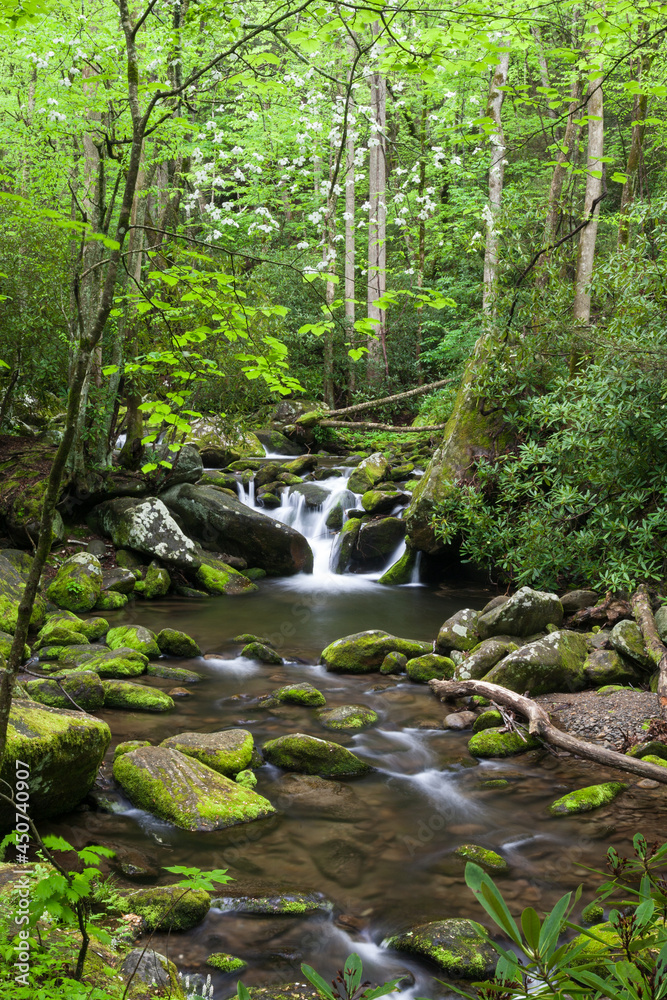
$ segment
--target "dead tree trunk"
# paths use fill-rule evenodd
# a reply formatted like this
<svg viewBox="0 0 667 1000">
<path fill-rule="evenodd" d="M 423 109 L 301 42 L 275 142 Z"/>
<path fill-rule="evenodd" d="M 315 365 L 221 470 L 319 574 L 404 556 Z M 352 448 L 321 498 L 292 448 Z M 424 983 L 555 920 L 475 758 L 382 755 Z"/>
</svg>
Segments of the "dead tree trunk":
<svg viewBox="0 0 667 1000">
<path fill-rule="evenodd" d="M 667 648 L 659 636 L 651 607 L 651 602 L 646 585 L 640 585 L 632 598 L 631 603 L 634 615 L 641 632 L 650 660 L 656 667 L 658 671 L 658 681 L 657 692 L 660 704 L 662 717 L 667 719 Z"/>
</svg>

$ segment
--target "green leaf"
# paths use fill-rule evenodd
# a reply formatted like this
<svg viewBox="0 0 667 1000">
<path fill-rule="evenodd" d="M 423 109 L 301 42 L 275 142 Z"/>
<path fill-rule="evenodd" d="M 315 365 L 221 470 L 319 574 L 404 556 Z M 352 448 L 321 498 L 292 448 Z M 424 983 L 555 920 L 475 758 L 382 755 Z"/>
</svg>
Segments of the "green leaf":
<svg viewBox="0 0 667 1000">
<path fill-rule="evenodd" d="M 538 954 L 540 940 L 541 922 L 537 912 L 531 907 L 526 907 L 521 914 L 521 925 L 526 941 L 534 955 Z"/>
<path fill-rule="evenodd" d="M 301 969 L 302 973 L 315 988 L 322 1000 L 335 1000 L 334 995 L 331 988 L 321 976 L 308 964 L 302 962 Z"/>
<path fill-rule="evenodd" d="M 465 871 L 466 882 L 484 908 L 496 923 L 510 938 L 518 946 L 522 947 L 522 939 L 518 928 L 496 886 L 487 874 L 478 866 L 468 861 Z"/>
<path fill-rule="evenodd" d="M 350 996 L 354 993 L 360 984 L 363 968 L 360 956 L 356 953 L 352 953 L 345 961 L 343 971 L 343 976 L 347 991 Z"/>
</svg>

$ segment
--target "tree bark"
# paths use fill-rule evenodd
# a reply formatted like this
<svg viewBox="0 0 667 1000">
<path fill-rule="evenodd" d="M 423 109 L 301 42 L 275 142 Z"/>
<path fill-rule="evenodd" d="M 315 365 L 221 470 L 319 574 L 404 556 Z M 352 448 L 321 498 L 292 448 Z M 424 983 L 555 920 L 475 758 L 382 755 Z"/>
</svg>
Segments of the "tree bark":
<svg viewBox="0 0 667 1000">
<path fill-rule="evenodd" d="M 429 684 L 434 693 L 442 700 L 451 700 L 472 695 L 479 695 L 506 706 L 525 717 L 529 723 L 529 732 L 551 745 L 604 766 L 612 767 L 667 784 L 667 768 L 591 744 L 558 729 L 552 724 L 546 711 L 531 699 L 517 694 L 501 686 L 481 680 L 453 681 L 431 680 Z"/>
<path fill-rule="evenodd" d="M 354 325 L 356 317 L 355 310 L 355 157 L 355 121 L 351 104 L 348 110 L 348 127 L 346 148 L 345 195 L 345 223 L 344 310 L 346 331 L 349 338 L 349 347 L 354 348 L 356 340 Z M 355 391 L 356 376 L 355 362 L 349 359 L 348 378 L 348 401 Z M 348 53 L 352 63 L 356 54 L 356 47 L 353 37 L 348 37 Z"/>
<path fill-rule="evenodd" d="M 401 426 L 369 422 L 353 422 L 330 420 L 326 419 L 319 421 L 319 426 L 326 427 L 349 428 L 355 430 L 373 430 L 390 431 L 396 433 L 411 433 L 430 432 L 444 429 L 446 424 L 418 426 Z"/>
<path fill-rule="evenodd" d="M 650 660 L 658 670 L 658 681 L 657 690 L 662 716 L 667 720 L 667 648 L 659 636 L 652 611 L 650 598 L 646 585 L 640 585 L 633 596 L 631 602 L 633 613 L 637 623 L 640 628 Z"/>
<path fill-rule="evenodd" d="M 371 384 L 380 383 L 384 371 L 388 375 L 386 355 L 386 311 L 374 304 L 384 296 L 386 288 L 386 81 L 378 71 L 371 76 L 371 133 L 369 141 L 369 211 L 367 291 L 367 318 L 373 322 L 373 336 L 368 337 L 367 377 Z M 380 31 L 376 22 L 373 30 L 376 35 Z"/>
<path fill-rule="evenodd" d="M 495 130 L 490 137 L 492 148 L 491 161 L 489 169 L 489 200 L 486 212 L 487 229 L 484 267 L 483 290 L 483 311 L 490 315 L 495 313 L 497 294 L 497 272 L 499 256 L 499 222 L 504 180 L 504 163 L 506 152 L 504 133 L 501 113 L 504 100 L 504 89 L 506 85 L 509 67 L 509 48 L 500 53 L 498 63 L 493 72 L 490 87 L 487 114 L 494 120 Z M 507 46 L 507 39 L 502 39 L 500 44 Z"/>
<path fill-rule="evenodd" d="M 621 201 L 618 240 L 619 250 L 628 246 L 630 231 L 629 214 L 634 202 L 638 177 L 643 154 L 643 145 L 646 127 L 645 121 L 647 112 L 648 98 L 647 93 L 640 93 L 635 95 L 633 103 L 633 122 L 631 143 L 626 166 L 626 180 L 623 186 Z M 652 54 L 644 53 L 639 56 L 639 65 L 637 77 L 638 84 L 647 76 L 653 58 Z M 646 29 L 644 25 L 644 35 Z"/>
</svg>

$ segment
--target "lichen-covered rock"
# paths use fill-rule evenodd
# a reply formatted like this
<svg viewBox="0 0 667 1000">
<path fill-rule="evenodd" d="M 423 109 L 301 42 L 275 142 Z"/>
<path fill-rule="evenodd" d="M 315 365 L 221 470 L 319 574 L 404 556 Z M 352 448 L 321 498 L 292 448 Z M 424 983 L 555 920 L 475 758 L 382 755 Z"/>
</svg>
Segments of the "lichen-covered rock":
<svg viewBox="0 0 667 1000">
<path fill-rule="evenodd" d="M 427 683 L 433 679 L 451 679 L 455 671 L 455 663 L 451 658 L 433 653 L 428 653 L 407 661 L 406 668 L 406 673 L 411 680 L 420 683 Z"/>
<path fill-rule="evenodd" d="M 167 655 L 184 658 L 201 656 L 201 649 L 194 639 L 184 632 L 169 628 L 164 628 L 156 635 L 156 640 L 159 650 L 162 654 Z"/>
<path fill-rule="evenodd" d="M 505 859 L 494 851 L 482 847 L 474 844 L 463 844 L 455 850 L 455 854 L 467 861 L 471 861 L 491 871 L 498 872 L 505 872 L 509 870 L 509 865 Z"/>
<path fill-rule="evenodd" d="M 253 759 L 254 743 L 252 735 L 245 729 L 230 729 L 212 733 L 181 733 L 163 740 L 160 746 L 176 750 L 199 761 L 218 773 L 231 778 L 249 767 Z"/>
<path fill-rule="evenodd" d="M 645 668 L 650 669 L 652 665 L 639 627 L 634 621 L 624 620 L 617 623 L 611 631 L 609 638 L 610 645 L 619 653 Z"/>
<path fill-rule="evenodd" d="M 501 727 L 505 724 L 500 712 L 496 710 L 488 710 L 481 713 L 476 719 L 473 724 L 473 734 L 488 729 L 493 729 Z"/>
<path fill-rule="evenodd" d="M 506 639 L 493 638 L 482 641 L 461 662 L 457 664 L 454 678 L 458 680 L 465 680 L 470 679 L 477 680 L 485 677 L 492 668 L 506 655 L 517 650 L 519 645 Z"/>
<path fill-rule="evenodd" d="M 387 675 L 398 675 L 406 672 L 406 667 L 408 660 L 406 655 L 396 652 L 391 652 L 385 656 L 380 667 L 380 673 Z"/>
<path fill-rule="evenodd" d="M 452 650 L 469 651 L 479 644 L 480 639 L 477 630 L 477 622 L 479 618 L 479 612 L 469 609 L 463 609 L 452 616 L 444 622 L 439 631 L 436 644 L 439 651 L 446 654 Z"/>
<path fill-rule="evenodd" d="M 332 552 L 331 563 L 333 572 L 337 574 L 343 574 L 349 567 L 352 559 L 362 522 L 360 518 L 351 517 L 344 524 L 334 544 L 334 548 Z"/>
<path fill-rule="evenodd" d="M 147 930 L 185 931 L 197 926 L 205 919 L 210 907 L 210 897 L 205 890 L 188 890 L 175 886 L 155 886 L 122 893 L 128 911 L 136 914 L 143 918 Z"/>
<path fill-rule="evenodd" d="M 235 972 L 239 973 L 243 971 L 247 968 L 247 962 L 240 958 L 231 954 L 222 952 L 217 952 L 209 955 L 206 960 L 205 965 L 224 974 Z"/>
<path fill-rule="evenodd" d="M 181 521 L 187 531 L 200 541 L 232 555 L 244 558 L 247 564 L 265 569 L 268 575 L 289 575 L 300 572 L 312 572 L 313 555 L 306 539 L 294 529 L 271 518 L 212 487 L 184 484 L 170 489 L 161 497 L 165 504 Z"/>
<path fill-rule="evenodd" d="M 92 671 L 72 671 L 62 676 L 59 682 L 52 678 L 36 679 L 25 682 L 23 686 L 30 696 L 34 700 L 46 705 L 59 708 L 72 709 L 77 706 L 86 711 L 94 712 L 104 705 L 104 691 L 99 675 Z"/>
<path fill-rule="evenodd" d="M 588 812 L 609 804 L 623 791 L 629 787 L 623 782 L 608 782 L 601 784 L 588 786 L 569 793 L 553 802 L 549 808 L 550 813 L 555 816 L 565 815 Z"/>
<path fill-rule="evenodd" d="M 164 747 L 146 747 L 124 754 L 115 761 L 113 769 L 114 777 L 134 804 L 182 829 L 193 831 L 210 831 L 225 828 L 268 816 L 276 812 L 270 802 L 250 789 L 246 789 L 194 759 L 175 750 Z"/>
<path fill-rule="evenodd" d="M 377 671 L 388 653 L 398 652 L 410 658 L 414 658 L 432 651 L 432 643 L 400 638 L 381 630 L 371 630 L 346 636 L 333 642 L 323 650 L 320 660 L 329 672 L 363 674 Z"/>
<path fill-rule="evenodd" d="M 488 941 L 485 929 L 475 921 L 461 918 L 451 918 L 446 920 L 430 922 L 393 936 L 383 942 L 382 946 L 432 960 L 449 976 L 459 979 L 483 979 L 492 976 L 498 956 Z"/>
<path fill-rule="evenodd" d="M 241 655 L 246 658 L 274 665 L 279 665 L 283 663 L 283 659 L 275 650 L 260 642 L 255 641 L 247 644 L 242 650 Z"/>
<path fill-rule="evenodd" d="M 286 770 L 325 777 L 343 778 L 364 775 L 373 770 L 371 766 L 340 745 L 311 736 L 297 733 L 284 736 L 267 742 L 263 747 L 263 755 L 268 762 Z"/>
<path fill-rule="evenodd" d="M 302 705 L 309 707 L 319 707 L 325 705 L 326 701 L 325 696 L 313 686 L 306 682 L 283 686 L 260 700 L 259 706 L 265 708 L 284 703 Z"/>
<path fill-rule="evenodd" d="M 528 587 L 522 587 L 506 602 L 492 610 L 480 615 L 477 624 L 478 631 L 481 639 L 489 638 L 501 634 L 507 634 L 519 636 L 529 636 L 542 631 L 550 624 L 559 626 L 563 619 L 563 609 L 559 599 L 555 594 L 533 590 Z"/>
<path fill-rule="evenodd" d="M 587 655 L 584 665 L 584 672 L 588 686 L 595 688 L 610 684 L 624 684 L 638 680 L 638 672 L 631 662 L 625 659 L 615 650 L 595 649 Z"/>
<path fill-rule="evenodd" d="M 150 659 L 160 657 L 160 651 L 156 635 L 150 630 L 142 626 L 133 626 L 129 625 L 116 627 L 108 631 L 106 639 L 109 649 L 116 650 L 122 647 L 134 649 Z"/>
<path fill-rule="evenodd" d="M 516 731 L 504 731 L 499 728 L 488 728 L 474 734 L 468 742 L 468 751 L 473 756 L 483 758 L 500 758 L 517 755 L 541 746 L 540 740 L 523 729 L 520 733 Z"/>
<path fill-rule="evenodd" d="M 111 538 L 117 549 L 131 549 L 153 559 L 157 558 L 169 564 L 185 568 L 196 566 L 194 542 L 184 534 L 161 499 L 153 498 L 140 499 L 129 497 L 108 500 L 94 508 L 88 517 L 89 527 Z"/>
<path fill-rule="evenodd" d="M 103 582 L 101 565 L 96 556 L 81 551 L 72 556 L 63 563 L 47 590 L 47 597 L 59 607 L 75 612 L 85 612 L 93 609 L 101 595 Z"/>
<path fill-rule="evenodd" d="M 378 452 L 371 455 L 360 462 L 351 475 L 348 484 L 348 489 L 357 494 L 364 494 L 386 477 L 389 469 L 389 464 L 385 456 Z"/>
<path fill-rule="evenodd" d="M 405 521 L 396 517 L 382 517 L 369 520 L 362 519 L 354 553 L 354 558 L 364 564 L 375 564 L 386 559 L 394 553 L 404 537 L 406 528 Z"/>
<path fill-rule="evenodd" d="M 84 798 L 91 788 L 111 738 L 109 727 L 101 721 L 80 712 L 53 708 L 22 699 L 14 699 L 11 709 L 7 740 L 7 748 L 0 777 L 15 787 L 17 775 L 17 760 L 26 764 L 30 772 L 30 812 L 33 819 L 43 819 L 68 812 Z M 15 811 L 0 801 L 0 829 L 15 826 Z"/>
<path fill-rule="evenodd" d="M 124 709 L 130 711 L 161 712 L 173 710 L 174 706 L 173 699 L 158 689 L 127 681 L 119 680 L 104 680 L 104 705 L 108 708 Z"/>
<path fill-rule="evenodd" d="M 332 730 L 358 730 L 374 724 L 379 719 L 376 712 L 364 706 L 356 705 L 345 705 L 335 708 L 323 710 L 317 713 L 317 718 L 325 728 Z"/>
<path fill-rule="evenodd" d="M 103 592 L 116 592 L 124 594 L 130 594 L 134 590 L 137 578 L 131 570 L 118 566 L 110 569 L 104 569 L 102 573 L 103 579 L 103 584 L 102 588 Z"/>
<path fill-rule="evenodd" d="M 170 667 L 160 662 L 147 665 L 146 672 L 147 676 L 153 676 L 162 678 L 170 681 L 173 683 L 185 684 L 197 683 L 202 680 L 202 676 L 195 672 L 184 668 Z"/>
<path fill-rule="evenodd" d="M 502 659 L 485 675 L 484 680 L 495 683 L 521 694 L 529 690 L 532 696 L 558 691 L 574 691 L 583 689 L 586 685 L 584 666 L 587 653 L 585 640 L 581 634 L 565 630 L 560 630 L 520 648 Z"/>
</svg>

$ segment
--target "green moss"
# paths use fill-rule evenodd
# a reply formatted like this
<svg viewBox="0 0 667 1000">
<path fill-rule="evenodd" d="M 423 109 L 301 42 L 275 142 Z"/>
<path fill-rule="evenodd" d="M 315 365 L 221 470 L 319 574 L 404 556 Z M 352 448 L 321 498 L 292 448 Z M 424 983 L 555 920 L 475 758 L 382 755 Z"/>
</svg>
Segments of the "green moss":
<svg viewBox="0 0 667 1000">
<path fill-rule="evenodd" d="M 256 787 L 257 781 L 257 777 L 251 769 L 245 769 L 238 772 L 235 776 L 235 782 L 244 787 L 252 789 Z"/>
<path fill-rule="evenodd" d="M 208 734 L 202 733 L 182 733 L 169 737 L 162 742 L 160 746 L 175 750 L 195 759 L 220 774 L 231 777 L 248 768 L 253 759 L 254 743 L 252 735 L 245 729 L 231 729 Z"/>
<path fill-rule="evenodd" d="M 58 682 L 54 679 L 37 679 L 25 682 L 24 687 L 29 696 L 42 704 L 65 709 L 73 709 L 78 706 L 85 711 L 97 711 L 104 703 L 104 693 L 99 676 L 91 671 L 72 671 L 61 677 Z"/>
<path fill-rule="evenodd" d="M 212 953 L 206 960 L 206 965 L 223 973 L 240 972 L 247 968 L 247 963 L 242 959 L 227 953 Z"/>
<path fill-rule="evenodd" d="M 473 725 L 473 734 L 491 728 L 498 728 L 504 725 L 504 721 L 500 712 L 496 710 L 490 710 L 481 713 L 476 719 Z"/>
<path fill-rule="evenodd" d="M 166 596 L 171 586 L 171 578 L 167 569 L 153 562 L 151 562 L 143 580 L 139 582 L 144 583 L 141 590 L 142 596 L 148 599 L 156 599 Z M 135 590 L 139 589 L 135 583 Z"/>
<path fill-rule="evenodd" d="M 251 567 L 243 571 L 245 577 L 250 580 L 254 581 L 262 579 L 267 576 L 266 570 L 259 567 Z"/>
<path fill-rule="evenodd" d="M 70 647 L 58 657 L 61 664 L 74 663 L 76 667 L 94 671 L 101 677 L 109 679 L 131 677 L 142 675 L 146 670 L 147 658 L 136 651 L 122 647 L 115 650 L 103 650 L 99 652 L 78 652 L 76 647 Z"/>
<path fill-rule="evenodd" d="M 39 649 L 43 646 L 60 646 L 84 644 L 90 641 L 79 626 L 83 626 L 83 622 L 78 619 L 65 619 L 55 615 L 49 617 L 38 633 L 35 648 Z"/>
<path fill-rule="evenodd" d="M 330 913 L 334 910 L 333 903 L 320 893 L 311 892 L 307 893 L 292 892 L 269 896 L 250 896 L 213 898 L 211 905 L 217 908 L 241 914 L 288 916 L 300 915 L 305 916 L 321 912 Z"/>
<path fill-rule="evenodd" d="M 155 633 L 141 626 L 122 626 L 111 629 L 107 634 L 107 643 L 110 649 L 114 650 L 124 647 L 136 650 L 150 659 L 159 658 L 160 652 Z"/>
<path fill-rule="evenodd" d="M 402 556 L 381 576 L 378 582 L 384 585 L 389 585 L 396 586 L 406 584 L 412 580 L 412 575 L 416 562 L 417 551 L 412 549 L 406 549 Z"/>
<path fill-rule="evenodd" d="M 667 767 L 667 760 L 654 754 L 647 754 L 642 758 L 644 761 L 658 766 Z"/>
<path fill-rule="evenodd" d="M 78 631 L 82 632 L 85 636 L 87 641 L 91 643 L 97 641 L 107 634 L 109 628 L 109 624 L 106 619 L 99 617 L 94 617 L 82 622 L 78 627 Z"/>
<path fill-rule="evenodd" d="M 181 657 L 198 657 L 202 655 L 201 649 L 194 639 L 184 632 L 169 628 L 165 628 L 158 633 L 156 639 L 160 652 L 166 655 Z"/>
<path fill-rule="evenodd" d="M 436 963 L 449 977 L 467 979 L 484 979 L 491 975 L 495 967 L 497 956 L 494 949 L 487 942 L 485 929 L 475 921 L 459 918 L 454 918 L 425 924 L 384 940 L 383 946 L 427 958 Z"/>
<path fill-rule="evenodd" d="M 155 676 L 172 681 L 179 684 L 186 683 L 196 683 L 202 680 L 201 675 L 185 668 L 180 668 L 167 666 L 161 663 L 152 663 L 147 666 L 146 672 L 148 676 Z"/>
<path fill-rule="evenodd" d="M 248 593 L 258 590 L 257 586 L 241 573 L 219 560 L 210 559 L 207 563 L 202 563 L 196 574 L 196 581 L 210 594 L 223 594 L 231 596 L 243 593 Z"/>
<path fill-rule="evenodd" d="M 594 924 L 602 922 L 604 919 L 604 910 L 602 906 L 595 901 L 591 901 L 582 911 L 582 920 L 589 924 Z"/>
<path fill-rule="evenodd" d="M 628 756 L 639 758 L 644 758 L 648 755 L 656 756 L 667 762 L 667 744 L 654 740 L 638 744 L 632 747 L 626 752 Z"/>
<path fill-rule="evenodd" d="M 337 744 L 299 733 L 283 736 L 267 742 L 263 748 L 264 757 L 269 762 L 286 770 L 302 773 L 319 775 L 323 777 L 353 777 L 369 773 L 373 768 L 350 751 Z"/>
<path fill-rule="evenodd" d="M 318 712 L 317 717 L 324 727 L 331 730 L 354 730 L 363 728 L 373 724 L 379 720 L 376 712 L 364 706 L 356 705 L 347 705 Z"/>
<path fill-rule="evenodd" d="M 590 786 L 573 791 L 555 801 L 549 808 L 550 813 L 555 816 L 575 814 L 594 810 L 610 803 L 623 791 L 628 787 L 626 783 L 616 782 L 609 782 Z"/>
<path fill-rule="evenodd" d="M 135 711 L 156 712 L 171 711 L 174 707 L 173 699 L 163 692 L 157 689 L 122 680 L 104 680 L 103 684 L 105 696 L 104 707 Z"/>
<path fill-rule="evenodd" d="M 179 887 L 161 886 L 141 889 L 124 895 L 130 912 L 134 912 L 143 918 L 148 930 L 165 930 L 185 931 L 197 926 L 204 920 L 210 907 L 210 899 L 208 893 L 203 890 L 185 890 Z"/>
<path fill-rule="evenodd" d="M 523 730 L 521 735 L 515 731 L 506 732 L 500 729 L 487 729 L 473 735 L 468 743 L 468 750 L 472 756 L 484 758 L 500 758 L 517 755 L 542 745 L 539 739 Z"/>
<path fill-rule="evenodd" d="M 0 656 L 6 659 L 9 657 L 14 637 L 8 633 L 0 631 Z M 25 643 L 24 647 L 23 658 L 25 660 L 29 659 L 31 655 L 31 651 L 29 646 Z"/>
<path fill-rule="evenodd" d="M 456 849 L 455 854 L 468 861 L 474 862 L 492 871 L 499 872 L 505 872 L 509 870 L 509 864 L 500 855 L 493 851 L 474 844 L 465 844 Z"/>
<path fill-rule="evenodd" d="M 123 607 L 127 604 L 129 599 L 127 594 L 123 594 L 116 592 L 105 592 L 100 597 L 94 606 L 94 610 L 99 611 L 108 611 L 117 610 Z"/>
<path fill-rule="evenodd" d="M 326 704 L 326 700 L 323 694 L 307 682 L 289 685 L 280 688 L 260 700 L 259 707 L 271 707 L 282 703 L 302 705 L 309 707 L 318 707 Z"/>
<path fill-rule="evenodd" d="M 113 760 L 115 761 L 118 757 L 142 747 L 147 747 L 151 745 L 150 741 L 146 740 L 130 740 L 118 744 L 114 750 Z"/>
<path fill-rule="evenodd" d="M 456 668 L 455 662 L 451 658 L 432 653 L 427 654 L 408 660 L 406 667 L 406 673 L 411 680 L 420 683 L 426 683 L 433 679 L 451 679 Z"/>
<path fill-rule="evenodd" d="M 89 611 L 95 607 L 102 591 L 102 571 L 98 558 L 87 553 L 77 553 L 63 563 L 47 590 L 47 597 L 60 607 L 74 612 Z"/>
<path fill-rule="evenodd" d="M 480 787 L 487 788 L 504 788 L 509 786 L 509 781 L 506 779 L 490 779 L 480 783 Z"/>
<path fill-rule="evenodd" d="M 251 642 L 244 647 L 241 652 L 242 656 L 250 659 L 273 665 L 279 665 L 283 663 L 283 660 L 277 652 L 265 644 L 258 642 Z"/>
<path fill-rule="evenodd" d="M 369 673 L 377 670 L 388 653 L 395 651 L 412 658 L 429 653 L 432 649 L 432 643 L 403 639 L 379 630 L 355 633 L 337 640 L 323 650 L 320 659 L 328 671 L 342 673 Z"/>
</svg>

